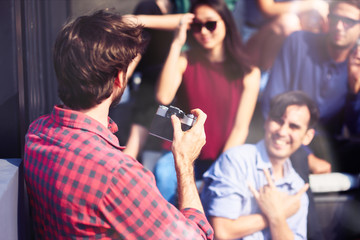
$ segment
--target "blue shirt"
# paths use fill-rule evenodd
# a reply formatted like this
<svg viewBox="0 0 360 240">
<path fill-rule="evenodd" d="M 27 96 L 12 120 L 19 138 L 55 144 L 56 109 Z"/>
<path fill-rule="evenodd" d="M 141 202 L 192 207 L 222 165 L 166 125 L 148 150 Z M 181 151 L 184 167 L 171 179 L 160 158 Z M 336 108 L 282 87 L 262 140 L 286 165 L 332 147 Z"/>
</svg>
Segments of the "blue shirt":
<svg viewBox="0 0 360 240">
<path fill-rule="evenodd" d="M 287 38 L 272 68 L 267 85 L 262 96 L 263 112 L 266 117 L 269 110 L 270 100 L 276 95 L 287 91 L 296 90 L 301 90 L 308 94 L 318 105 L 320 112 L 320 124 L 324 127 L 333 135 L 340 133 L 343 123 L 343 112 L 348 92 L 348 80 L 347 61 L 339 63 L 334 62 L 328 53 L 326 46 L 326 34 L 316 34 L 304 31 L 300 31 L 292 34 Z"/>
<path fill-rule="evenodd" d="M 247 182 L 253 185 L 257 190 L 268 184 L 263 171 L 264 168 L 269 168 L 271 173 L 272 166 L 267 154 L 264 141 L 262 140 L 255 145 L 247 144 L 235 147 L 222 154 L 219 158 L 204 175 L 205 186 L 201 194 L 201 199 L 207 216 L 214 216 L 232 219 L 236 219 L 241 216 L 259 213 L 262 213 L 255 199 L 247 186 Z M 275 184 L 279 190 L 288 194 L 295 194 L 303 187 L 304 183 L 300 176 L 296 173 L 291 164 L 288 158 L 284 165 L 284 178 L 276 181 Z M 297 213 L 287 219 L 287 223 L 294 234 L 296 239 L 306 239 L 307 226 L 308 198 L 305 193 L 301 200 L 301 207 Z M 243 238 L 244 240 L 263 239 L 271 239 L 270 228 L 254 233 Z"/>
<path fill-rule="evenodd" d="M 360 136 L 360 95 L 359 93 L 355 95 L 350 93 L 348 96 L 345 109 L 345 123 L 351 135 L 356 136 Z"/>
</svg>

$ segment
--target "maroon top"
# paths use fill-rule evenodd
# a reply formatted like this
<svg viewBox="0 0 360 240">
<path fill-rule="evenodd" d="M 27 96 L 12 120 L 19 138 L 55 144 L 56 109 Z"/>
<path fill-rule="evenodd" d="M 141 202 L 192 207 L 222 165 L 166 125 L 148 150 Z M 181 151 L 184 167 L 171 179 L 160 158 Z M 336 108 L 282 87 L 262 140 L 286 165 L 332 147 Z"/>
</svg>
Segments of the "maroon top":
<svg viewBox="0 0 360 240">
<path fill-rule="evenodd" d="M 192 57 L 189 54 L 187 68 L 184 73 L 182 83 L 179 92 L 179 100 L 183 103 L 185 103 L 184 110 L 188 112 L 190 109 L 199 108 L 207 114 L 207 119 L 205 123 L 206 140 L 206 144 L 203 148 L 199 158 L 203 160 L 215 160 L 220 154 L 230 134 L 234 124 L 243 87 L 241 78 L 230 81 L 225 77 L 224 63 L 212 63 L 203 59 Z"/>
</svg>

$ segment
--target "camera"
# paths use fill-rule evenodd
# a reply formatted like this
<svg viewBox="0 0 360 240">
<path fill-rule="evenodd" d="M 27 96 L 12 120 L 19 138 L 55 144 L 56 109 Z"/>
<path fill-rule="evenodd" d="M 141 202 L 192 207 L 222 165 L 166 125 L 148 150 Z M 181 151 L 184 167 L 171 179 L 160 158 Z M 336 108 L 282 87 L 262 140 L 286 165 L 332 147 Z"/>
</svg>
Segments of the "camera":
<svg viewBox="0 0 360 240">
<path fill-rule="evenodd" d="M 152 135 L 168 141 L 173 141 L 173 127 L 171 121 L 171 116 L 176 115 L 180 119 L 181 123 L 181 127 L 183 131 L 189 130 L 195 122 L 196 118 L 193 114 L 188 114 L 186 115 L 183 111 L 176 107 L 172 106 L 167 107 L 161 104 L 158 108 L 156 113 L 152 121 L 150 128 L 150 134 Z"/>
</svg>

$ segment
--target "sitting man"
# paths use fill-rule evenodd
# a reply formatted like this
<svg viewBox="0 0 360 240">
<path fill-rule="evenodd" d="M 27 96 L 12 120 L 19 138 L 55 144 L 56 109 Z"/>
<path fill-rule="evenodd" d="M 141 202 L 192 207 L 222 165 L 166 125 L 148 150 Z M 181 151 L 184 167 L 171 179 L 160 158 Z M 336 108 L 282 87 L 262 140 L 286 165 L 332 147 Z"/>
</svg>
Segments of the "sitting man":
<svg viewBox="0 0 360 240">
<path fill-rule="evenodd" d="M 30 125 L 26 138 L 24 164 L 25 174 L 35 231 L 36 239 L 197 239 L 213 239 L 213 231 L 204 214 L 195 183 L 193 164 L 205 142 L 204 124 L 206 116 L 199 108 L 192 111 L 198 120 L 190 131 L 182 132 L 180 119 L 173 116 L 174 136 L 172 148 L 174 155 L 178 184 L 180 211 L 166 201 L 157 189 L 153 175 L 134 159 L 123 153 L 117 138 L 113 133 L 117 130 L 117 126 L 108 116 L 110 106 L 118 103 L 126 86 L 127 77 L 135 64 L 135 59 L 143 52 L 146 42 L 142 36 L 142 27 L 131 23 L 121 16 L 105 11 L 99 11 L 91 15 L 80 17 L 64 26 L 57 37 L 54 49 L 54 63 L 58 81 L 59 96 L 64 105 L 55 106 L 51 114 L 40 118 Z"/>
<path fill-rule="evenodd" d="M 295 239 L 307 239 L 307 231 L 308 197 L 305 193 L 308 187 L 293 168 L 289 159 L 290 155 L 299 148 L 302 144 L 306 145 L 310 143 L 314 135 L 315 130 L 313 128 L 319 117 L 317 106 L 304 92 L 295 91 L 278 95 L 272 99 L 268 118 L 265 123 L 265 138 L 255 145 L 251 144 L 241 145 L 225 151 L 204 175 L 205 184 L 201 197 L 205 211 L 214 229 L 216 238 L 223 239 Z"/>
</svg>

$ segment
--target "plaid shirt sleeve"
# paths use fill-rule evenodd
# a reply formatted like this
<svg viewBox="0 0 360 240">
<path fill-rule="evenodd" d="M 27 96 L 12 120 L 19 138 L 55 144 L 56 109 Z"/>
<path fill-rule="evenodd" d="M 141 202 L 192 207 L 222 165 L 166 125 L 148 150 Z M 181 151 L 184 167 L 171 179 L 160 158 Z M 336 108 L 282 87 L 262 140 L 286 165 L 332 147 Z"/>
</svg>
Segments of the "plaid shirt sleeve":
<svg viewBox="0 0 360 240">
<path fill-rule="evenodd" d="M 130 163 L 122 164 L 120 168 L 115 172 L 111 178 L 111 183 L 106 192 L 99 205 L 99 209 L 103 214 L 109 223 L 111 223 L 122 239 L 205 239 L 213 239 L 213 231 L 204 214 L 195 209 L 184 209 L 180 212 L 163 198 L 156 187 L 155 183 L 154 176 L 140 164 L 136 163 Z"/>
</svg>

